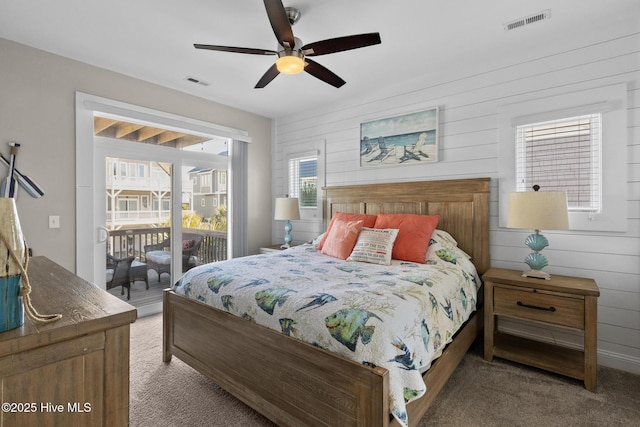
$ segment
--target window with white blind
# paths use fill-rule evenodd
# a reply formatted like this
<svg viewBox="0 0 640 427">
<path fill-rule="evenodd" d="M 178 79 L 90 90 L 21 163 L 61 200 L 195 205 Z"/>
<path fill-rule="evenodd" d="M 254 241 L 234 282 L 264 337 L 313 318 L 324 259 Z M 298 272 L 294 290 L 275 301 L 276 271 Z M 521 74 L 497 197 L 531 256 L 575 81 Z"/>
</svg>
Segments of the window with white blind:
<svg viewBox="0 0 640 427">
<path fill-rule="evenodd" d="M 516 191 L 528 191 L 535 185 L 539 185 L 543 191 L 566 191 L 569 211 L 598 213 L 601 208 L 601 114 L 596 113 L 516 126 Z"/>
<path fill-rule="evenodd" d="M 288 159 L 288 193 L 289 197 L 298 198 L 299 202 L 300 208 L 317 208 L 318 204 L 317 200 L 318 196 L 318 162 L 317 155 L 310 155 L 312 156 L 296 157 Z"/>
<path fill-rule="evenodd" d="M 534 185 L 539 185 L 542 191 L 566 191 L 569 205 L 569 229 L 574 230 L 611 231 L 624 232 L 628 227 L 627 190 L 627 149 L 628 145 L 627 116 L 627 85 L 623 83 L 550 96 L 542 96 L 536 92 L 526 92 L 518 102 L 498 107 L 498 184 L 499 226 L 506 227 L 507 202 L 511 192 L 530 191 Z"/>
</svg>

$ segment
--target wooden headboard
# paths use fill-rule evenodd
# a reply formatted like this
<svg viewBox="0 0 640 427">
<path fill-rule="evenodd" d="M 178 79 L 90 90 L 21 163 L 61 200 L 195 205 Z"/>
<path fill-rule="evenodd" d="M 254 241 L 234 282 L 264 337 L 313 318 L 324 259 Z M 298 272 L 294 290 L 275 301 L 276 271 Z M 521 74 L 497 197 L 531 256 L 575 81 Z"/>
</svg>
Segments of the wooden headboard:
<svg viewBox="0 0 640 427">
<path fill-rule="evenodd" d="M 488 203 L 490 177 L 469 179 L 392 183 L 323 187 L 324 217 L 327 223 L 336 212 L 377 214 L 382 213 L 407 213 L 429 215 L 439 214 L 441 218 L 437 228 L 449 232 L 457 241 L 460 248 L 470 255 L 480 275 L 487 271 L 490 265 L 489 248 L 489 212 Z"/>
</svg>

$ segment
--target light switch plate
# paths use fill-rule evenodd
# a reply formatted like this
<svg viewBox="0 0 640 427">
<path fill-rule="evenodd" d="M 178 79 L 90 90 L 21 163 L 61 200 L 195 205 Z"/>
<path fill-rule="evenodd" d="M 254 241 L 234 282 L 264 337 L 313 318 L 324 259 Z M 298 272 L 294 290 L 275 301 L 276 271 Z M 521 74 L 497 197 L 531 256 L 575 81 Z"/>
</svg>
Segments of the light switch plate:
<svg viewBox="0 0 640 427">
<path fill-rule="evenodd" d="M 56 215 L 53 215 L 49 216 L 49 227 L 50 229 L 55 228 L 60 228 L 60 217 Z"/>
</svg>

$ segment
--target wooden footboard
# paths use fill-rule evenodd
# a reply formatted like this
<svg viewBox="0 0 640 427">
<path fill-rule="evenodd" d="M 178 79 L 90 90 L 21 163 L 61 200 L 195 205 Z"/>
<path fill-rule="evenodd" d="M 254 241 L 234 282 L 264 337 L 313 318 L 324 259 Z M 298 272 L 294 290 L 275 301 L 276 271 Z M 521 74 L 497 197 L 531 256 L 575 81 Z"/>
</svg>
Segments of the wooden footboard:
<svg viewBox="0 0 640 427">
<path fill-rule="evenodd" d="M 169 362 L 173 354 L 214 381 L 224 389 L 280 426 L 387 426 L 389 422 L 388 403 L 388 371 L 382 368 L 369 368 L 236 316 L 216 309 L 166 290 L 164 294 L 164 361 Z"/>
<path fill-rule="evenodd" d="M 177 294 L 168 289 L 164 291 L 163 356 L 165 363 L 174 355 L 214 381 L 224 389 L 280 426 L 358 426 L 367 427 L 400 426 L 389 414 L 388 385 L 388 371 L 382 367 L 370 368 L 238 317 Z M 481 330 L 483 317 L 480 309 L 467 323 L 424 376 L 427 387 L 426 395 L 406 407 L 411 426 L 416 425 L 425 413 Z"/>
</svg>

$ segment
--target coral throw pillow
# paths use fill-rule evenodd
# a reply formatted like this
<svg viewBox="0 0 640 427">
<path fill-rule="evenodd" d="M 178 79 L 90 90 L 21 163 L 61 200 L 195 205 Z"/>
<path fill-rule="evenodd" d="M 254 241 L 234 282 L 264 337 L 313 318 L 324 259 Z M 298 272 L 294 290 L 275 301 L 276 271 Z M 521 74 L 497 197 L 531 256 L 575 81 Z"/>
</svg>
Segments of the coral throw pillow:
<svg viewBox="0 0 640 427">
<path fill-rule="evenodd" d="M 354 221 L 338 220 L 340 219 L 332 221 L 333 224 L 331 228 L 327 233 L 327 237 L 322 248 L 321 252 L 327 255 L 345 260 L 351 253 L 355 245 L 363 225 L 363 220 Z"/>
<path fill-rule="evenodd" d="M 361 214 L 352 214 L 350 213 L 336 212 L 332 218 L 328 226 L 325 234 L 318 244 L 317 249 L 321 251 L 323 247 L 329 233 L 334 223 L 334 221 L 339 220 L 355 221 L 362 220 L 363 222 L 363 227 L 373 228 L 377 219 L 377 215 Z"/>
<path fill-rule="evenodd" d="M 395 259 L 424 264 L 431 236 L 436 228 L 440 218 L 439 215 L 397 214 L 378 214 L 374 229 L 399 229 L 398 235 L 393 246 L 392 258 Z"/>
</svg>

